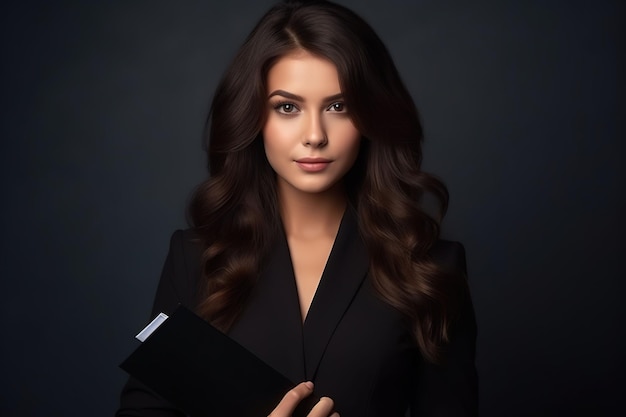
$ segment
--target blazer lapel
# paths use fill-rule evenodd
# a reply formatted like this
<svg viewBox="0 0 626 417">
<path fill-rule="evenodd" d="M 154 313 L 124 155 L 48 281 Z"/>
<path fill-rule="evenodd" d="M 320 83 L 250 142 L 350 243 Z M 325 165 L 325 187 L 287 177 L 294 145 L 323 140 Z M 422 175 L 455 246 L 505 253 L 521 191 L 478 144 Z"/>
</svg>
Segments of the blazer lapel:
<svg viewBox="0 0 626 417">
<path fill-rule="evenodd" d="M 306 379 L 313 380 L 317 369 L 327 346 L 336 328 L 352 301 L 367 273 L 369 265 L 369 261 L 364 243 L 359 234 L 356 215 L 351 207 L 347 207 L 327 263 L 306 318 L 303 331 Z"/>
<path fill-rule="evenodd" d="M 229 333 L 230 336 L 295 383 L 305 380 L 303 344 L 301 316 L 296 285 L 287 242 L 282 233 L 277 240 L 269 255 L 248 302 L 246 307 Z"/>
<path fill-rule="evenodd" d="M 357 220 L 352 208 L 348 207 L 342 221 L 334 244 L 304 324 L 302 324 L 296 284 L 288 244 L 284 233 L 280 235 L 268 258 L 245 308 L 229 332 L 229 336 L 241 344 L 295 383 L 313 379 L 329 341 L 367 274 L 369 262 L 365 246 L 359 235 Z"/>
</svg>

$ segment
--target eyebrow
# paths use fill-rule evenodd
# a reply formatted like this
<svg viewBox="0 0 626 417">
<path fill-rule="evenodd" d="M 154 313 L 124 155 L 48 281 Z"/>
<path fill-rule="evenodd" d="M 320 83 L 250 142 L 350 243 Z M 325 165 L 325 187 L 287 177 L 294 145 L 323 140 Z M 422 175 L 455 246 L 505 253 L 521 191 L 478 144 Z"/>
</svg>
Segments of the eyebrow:
<svg viewBox="0 0 626 417">
<path fill-rule="evenodd" d="M 276 90 L 269 94 L 268 99 L 274 96 L 281 96 L 293 100 L 301 102 L 307 101 L 301 96 L 282 90 Z M 322 100 L 325 102 L 328 102 L 339 99 L 343 97 L 343 93 L 339 93 L 334 95 L 326 97 Z"/>
</svg>

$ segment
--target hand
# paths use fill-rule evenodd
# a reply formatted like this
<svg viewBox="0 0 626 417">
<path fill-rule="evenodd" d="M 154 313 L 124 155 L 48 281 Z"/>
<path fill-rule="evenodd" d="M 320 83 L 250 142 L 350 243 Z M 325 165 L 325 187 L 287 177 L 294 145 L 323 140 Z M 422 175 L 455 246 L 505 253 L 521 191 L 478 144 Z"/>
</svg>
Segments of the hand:
<svg viewBox="0 0 626 417">
<path fill-rule="evenodd" d="M 301 401 L 313 392 L 313 383 L 309 381 L 301 383 L 286 393 L 285 395 L 278 405 L 268 417 L 290 417 L 297 406 Z M 333 400 L 328 397 L 322 397 L 318 403 L 314 406 L 307 416 L 310 417 L 339 417 L 338 413 L 333 411 L 334 404 Z"/>
</svg>

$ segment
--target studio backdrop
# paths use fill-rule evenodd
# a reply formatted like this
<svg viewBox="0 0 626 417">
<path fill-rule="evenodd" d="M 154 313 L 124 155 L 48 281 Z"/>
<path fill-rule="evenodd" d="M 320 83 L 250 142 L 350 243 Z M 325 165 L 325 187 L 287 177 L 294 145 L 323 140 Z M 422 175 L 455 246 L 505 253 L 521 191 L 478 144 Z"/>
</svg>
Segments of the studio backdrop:
<svg viewBox="0 0 626 417">
<path fill-rule="evenodd" d="M 424 168 L 444 180 L 452 196 L 443 236 L 465 244 L 469 278 L 479 327 L 477 360 L 482 416 L 609 416 L 626 390 L 624 375 L 624 189 L 624 5 L 616 0 L 587 1 L 371 1 L 341 0 L 368 21 L 385 41 L 418 107 L 425 129 Z M 0 414 L 4 416 L 111 416 L 126 376 L 117 366 L 136 346 L 133 336 L 146 323 L 172 231 L 187 227 L 184 213 L 192 190 L 207 176 L 202 134 L 212 92 L 239 45 L 272 1 L 183 1 L 15 2 L 3 8 L 0 27 L 2 48 L 0 166 L 2 180 L 0 269 L 1 273 Z"/>
</svg>

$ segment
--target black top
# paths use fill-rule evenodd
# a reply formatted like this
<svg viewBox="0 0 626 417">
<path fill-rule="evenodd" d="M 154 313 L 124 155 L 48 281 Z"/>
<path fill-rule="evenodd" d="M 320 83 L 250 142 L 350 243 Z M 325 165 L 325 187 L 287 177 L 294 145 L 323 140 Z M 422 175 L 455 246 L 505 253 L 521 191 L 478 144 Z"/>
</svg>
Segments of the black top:
<svg viewBox="0 0 626 417">
<path fill-rule="evenodd" d="M 410 408 L 410 416 L 477 416 L 477 376 L 474 363 L 475 353 L 476 325 L 471 301 L 467 298 L 461 319 L 452 329 L 451 342 L 446 350 L 446 365 L 434 365 L 423 361 L 404 317 L 377 297 L 368 277 L 368 258 L 365 246 L 359 235 L 355 213 L 347 210 L 305 321 L 302 325 L 297 290 L 288 246 L 284 234 L 273 248 L 244 311 L 229 332 L 230 336 L 294 382 L 314 381 L 316 395 L 331 397 L 335 402 L 335 408 L 342 417 L 404 417 Z M 154 304 L 153 316 L 160 312 L 171 313 L 179 303 L 194 309 L 200 277 L 201 249 L 193 240 L 193 231 L 178 231 L 173 234 Z M 183 416 L 180 411 L 131 378 L 123 389 L 117 416 Z M 431 251 L 431 256 L 442 266 L 465 274 L 465 258 L 463 246 L 456 242 L 438 241 Z"/>
</svg>

